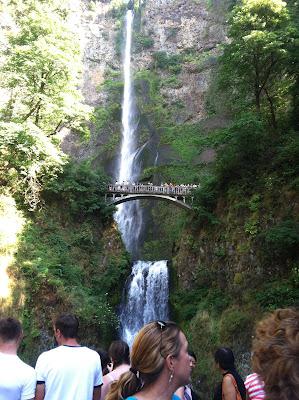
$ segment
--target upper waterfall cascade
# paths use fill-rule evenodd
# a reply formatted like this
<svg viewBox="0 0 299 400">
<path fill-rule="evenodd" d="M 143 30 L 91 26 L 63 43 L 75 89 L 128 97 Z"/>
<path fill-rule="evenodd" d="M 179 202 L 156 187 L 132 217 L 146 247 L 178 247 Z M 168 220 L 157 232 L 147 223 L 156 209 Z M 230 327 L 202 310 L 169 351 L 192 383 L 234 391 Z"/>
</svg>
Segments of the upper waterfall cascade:
<svg viewBox="0 0 299 400">
<path fill-rule="evenodd" d="M 138 151 L 136 136 L 136 129 L 137 127 L 134 100 L 134 96 L 131 77 L 131 53 L 132 31 L 134 14 L 132 10 L 128 10 L 126 14 L 125 46 L 123 59 L 124 79 L 124 90 L 122 106 L 122 140 L 119 166 L 118 181 L 130 181 L 137 180 L 140 173 L 140 168 L 135 155 Z M 131 254 L 136 254 L 142 223 L 142 212 L 137 202 L 119 206 L 115 216 L 117 222 L 127 249 Z"/>
<path fill-rule="evenodd" d="M 137 261 L 133 266 L 132 273 L 129 279 L 121 308 L 120 323 L 121 321 L 121 337 L 131 345 L 134 337 L 138 331 L 145 323 L 155 319 L 167 319 L 168 315 L 168 273 L 166 261 L 149 262 Z M 119 165 L 118 181 L 137 181 L 140 174 L 140 165 L 138 161 L 139 149 L 137 145 L 137 127 L 133 88 L 131 76 L 131 51 L 132 35 L 134 15 L 133 10 L 128 9 L 126 14 L 125 25 L 125 43 L 123 63 L 124 81 L 124 90 L 122 106 L 122 140 Z M 138 247 L 143 220 L 142 210 L 138 201 L 134 201 L 119 205 L 115 217 L 122 235 L 126 248 L 133 256 L 138 254 Z"/>
</svg>

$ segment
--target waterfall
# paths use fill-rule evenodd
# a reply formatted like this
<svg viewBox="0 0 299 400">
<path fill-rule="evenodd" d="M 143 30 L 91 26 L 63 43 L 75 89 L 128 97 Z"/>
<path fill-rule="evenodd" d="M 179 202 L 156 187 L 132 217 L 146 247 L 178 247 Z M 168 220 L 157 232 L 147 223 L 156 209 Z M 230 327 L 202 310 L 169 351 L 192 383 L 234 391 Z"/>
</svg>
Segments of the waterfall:
<svg viewBox="0 0 299 400">
<path fill-rule="evenodd" d="M 123 294 L 123 299 L 120 309 L 120 336 L 131 345 L 135 335 L 145 323 L 155 319 L 167 319 L 168 315 L 168 270 L 166 261 L 147 262 L 143 261 L 138 261 L 133 264 L 132 271 Z M 122 140 L 119 164 L 118 182 L 136 182 L 140 175 L 140 165 L 137 158 L 143 149 L 138 149 L 136 137 L 137 131 L 137 123 L 134 99 L 134 92 L 131 77 L 131 51 L 133 20 L 134 15 L 132 10 L 128 10 L 126 14 L 125 45 L 123 61 L 124 75 L 124 90 L 122 106 Z M 115 217 L 127 250 L 131 253 L 134 259 L 138 254 L 138 250 L 143 219 L 142 210 L 138 200 L 119 205 Z"/>
<path fill-rule="evenodd" d="M 134 263 L 128 284 L 128 290 L 124 300 L 120 315 L 121 323 L 121 337 L 131 346 L 135 335 L 144 324 L 153 320 L 166 320 L 168 316 L 168 277 L 167 260 L 152 262 L 138 261 Z"/>
<path fill-rule="evenodd" d="M 138 152 L 136 137 L 136 130 L 137 126 L 133 90 L 131 76 L 131 54 L 132 32 L 134 14 L 132 10 L 128 10 L 126 14 L 126 23 L 125 48 L 123 60 L 124 76 L 124 90 L 122 106 L 122 142 L 119 166 L 118 181 L 122 182 L 126 181 L 133 182 L 138 179 L 140 172 L 140 166 L 136 156 Z M 134 256 L 138 253 L 138 247 L 142 224 L 142 212 L 138 201 L 119 205 L 115 217 L 127 250 Z"/>
</svg>

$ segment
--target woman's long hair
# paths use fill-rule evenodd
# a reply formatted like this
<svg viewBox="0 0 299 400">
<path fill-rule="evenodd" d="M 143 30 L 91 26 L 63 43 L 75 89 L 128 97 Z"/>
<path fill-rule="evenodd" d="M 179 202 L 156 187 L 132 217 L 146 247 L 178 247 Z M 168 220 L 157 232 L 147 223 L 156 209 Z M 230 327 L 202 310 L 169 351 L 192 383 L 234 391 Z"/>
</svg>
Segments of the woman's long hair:
<svg viewBox="0 0 299 400">
<path fill-rule="evenodd" d="M 145 325 L 140 331 L 136 337 L 133 344 L 131 354 L 131 367 L 129 371 L 121 375 L 120 379 L 112 384 L 105 400 L 115 400 L 124 399 L 134 394 L 144 387 L 155 381 L 159 376 L 164 368 L 165 358 L 169 355 L 176 357 L 178 356 L 182 345 L 179 336 L 180 330 L 176 324 L 172 322 L 152 322 Z"/>
<path fill-rule="evenodd" d="M 243 379 L 241 377 L 236 369 L 235 364 L 235 358 L 233 353 L 231 349 L 229 348 L 223 347 L 217 349 L 214 355 L 215 362 L 218 363 L 221 368 L 228 373 L 229 373 L 233 376 L 236 381 L 238 388 L 239 391 L 243 400 L 247 399 L 246 398 L 246 390 Z M 221 385 L 221 392 L 222 390 L 222 383 Z M 218 391 L 219 393 L 219 389 L 218 387 Z"/>
<path fill-rule="evenodd" d="M 121 340 L 117 340 L 112 342 L 109 348 L 108 352 L 109 356 L 113 363 L 113 370 L 117 367 L 122 364 L 130 364 L 130 356 L 129 347 L 127 343 Z"/>
</svg>

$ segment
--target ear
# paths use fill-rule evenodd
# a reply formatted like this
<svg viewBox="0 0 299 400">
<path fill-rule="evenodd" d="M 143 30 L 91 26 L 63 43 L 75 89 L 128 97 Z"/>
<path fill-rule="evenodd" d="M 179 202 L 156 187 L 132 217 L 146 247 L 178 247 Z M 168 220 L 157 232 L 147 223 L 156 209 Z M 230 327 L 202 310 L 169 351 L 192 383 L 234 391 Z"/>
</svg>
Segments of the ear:
<svg viewBox="0 0 299 400">
<path fill-rule="evenodd" d="M 169 370 L 172 371 L 173 371 L 174 367 L 174 360 L 175 360 L 174 356 L 170 355 L 168 355 L 165 360 L 166 362 L 166 364 Z"/>
<path fill-rule="evenodd" d="M 61 333 L 60 329 L 58 329 L 54 328 L 54 332 L 55 336 L 61 337 Z"/>
</svg>

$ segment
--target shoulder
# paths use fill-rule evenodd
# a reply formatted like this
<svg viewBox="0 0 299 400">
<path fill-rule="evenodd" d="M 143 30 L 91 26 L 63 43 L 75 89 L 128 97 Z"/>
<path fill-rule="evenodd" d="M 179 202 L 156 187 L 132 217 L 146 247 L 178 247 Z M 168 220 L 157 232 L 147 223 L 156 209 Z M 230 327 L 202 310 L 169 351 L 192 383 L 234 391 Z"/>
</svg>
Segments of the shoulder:
<svg viewBox="0 0 299 400">
<path fill-rule="evenodd" d="M 173 394 L 172 399 L 173 400 L 180 400 L 180 397 L 175 394 Z"/>
<path fill-rule="evenodd" d="M 258 379 L 258 375 L 255 373 L 251 373 L 253 374 L 250 374 L 246 377 L 245 382 L 250 383 L 257 379 Z"/>
<path fill-rule="evenodd" d="M 237 384 L 235 379 L 233 375 L 231 374 L 226 374 L 223 378 L 222 385 L 224 390 L 226 388 L 228 389 L 234 387 L 236 387 Z"/>
<path fill-rule="evenodd" d="M 114 381 L 115 380 L 116 380 L 114 376 L 113 371 L 111 371 L 111 372 L 103 376 L 103 382 L 104 384 L 108 384 Z"/>
<path fill-rule="evenodd" d="M 235 380 L 235 379 L 232 374 L 228 373 L 230 374 L 226 374 L 223 378 L 223 382 L 234 382 Z"/>
<path fill-rule="evenodd" d="M 36 364 L 38 365 L 42 363 L 46 363 L 50 360 L 54 358 L 58 357 L 62 350 L 61 349 L 62 346 L 61 346 L 45 351 L 38 356 Z"/>
<path fill-rule="evenodd" d="M 89 359 L 90 360 L 92 360 L 96 363 L 101 363 L 101 359 L 99 354 L 96 351 L 84 346 L 85 347 L 81 347 L 80 350 L 83 354 L 84 352 L 85 357 Z"/>
<path fill-rule="evenodd" d="M 51 357 L 51 356 L 56 354 L 61 351 L 61 347 L 63 346 L 60 346 L 43 352 L 39 355 L 38 359 L 42 359 L 44 358 Z"/>
<path fill-rule="evenodd" d="M 34 368 L 24 362 L 18 357 L 18 366 L 24 375 L 27 375 L 29 377 L 35 376 L 35 372 Z"/>
<path fill-rule="evenodd" d="M 83 352 L 85 352 L 91 356 L 94 356 L 96 358 L 100 358 L 100 355 L 94 350 L 86 346 L 82 346 L 81 348 L 80 346 L 80 350 Z"/>
</svg>

